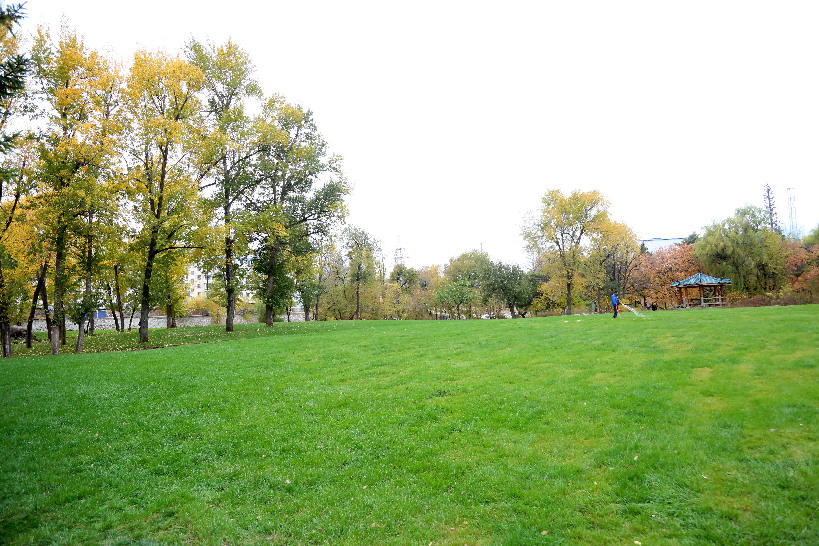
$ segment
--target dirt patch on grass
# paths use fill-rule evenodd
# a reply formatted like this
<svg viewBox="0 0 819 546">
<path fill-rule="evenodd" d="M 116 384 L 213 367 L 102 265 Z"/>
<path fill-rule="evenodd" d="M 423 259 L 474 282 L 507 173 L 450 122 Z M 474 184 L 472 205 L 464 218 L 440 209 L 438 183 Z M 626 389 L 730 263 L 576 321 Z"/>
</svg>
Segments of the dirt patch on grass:
<svg viewBox="0 0 819 546">
<path fill-rule="evenodd" d="M 701 382 L 710 380 L 711 376 L 713 372 L 713 368 L 709 367 L 702 367 L 700 368 L 696 368 L 692 370 L 691 379 L 692 381 Z"/>
</svg>

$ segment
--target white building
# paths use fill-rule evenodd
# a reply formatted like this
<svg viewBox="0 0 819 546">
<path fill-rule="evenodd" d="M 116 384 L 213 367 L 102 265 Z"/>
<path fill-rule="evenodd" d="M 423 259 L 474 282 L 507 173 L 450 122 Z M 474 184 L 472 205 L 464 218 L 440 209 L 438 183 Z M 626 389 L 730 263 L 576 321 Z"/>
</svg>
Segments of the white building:
<svg viewBox="0 0 819 546">
<path fill-rule="evenodd" d="M 184 280 L 188 288 L 188 293 L 191 298 L 198 296 L 202 296 L 207 297 L 210 287 L 211 277 L 194 265 L 188 267 L 188 272 Z"/>
<path fill-rule="evenodd" d="M 669 247 L 683 242 L 685 238 L 654 238 L 650 239 L 640 240 L 641 245 L 645 245 L 648 252 L 654 252 L 660 249 Z"/>
<path fill-rule="evenodd" d="M 188 269 L 188 272 L 184 279 L 188 290 L 188 294 L 190 298 L 201 296 L 206 298 L 213 283 L 214 277 L 204 272 L 195 265 L 191 265 Z M 237 296 L 244 302 L 255 302 L 255 293 L 245 290 L 241 290 L 237 292 Z"/>
</svg>

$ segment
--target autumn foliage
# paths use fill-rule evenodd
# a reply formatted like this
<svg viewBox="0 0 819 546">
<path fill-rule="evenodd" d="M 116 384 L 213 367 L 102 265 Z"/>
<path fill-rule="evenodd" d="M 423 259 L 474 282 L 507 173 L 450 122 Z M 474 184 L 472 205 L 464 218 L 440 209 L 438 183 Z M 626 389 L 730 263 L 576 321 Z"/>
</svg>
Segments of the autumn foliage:
<svg viewBox="0 0 819 546">
<path fill-rule="evenodd" d="M 642 305 L 648 306 L 655 302 L 659 308 L 667 309 L 674 306 L 677 298 L 676 289 L 671 287 L 671 283 L 684 279 L 698 272 L 700 267 L 694 256 L 693 249 L 694 245 L 688 244 L 677 244 L 668 247 L 659 249 L 653 253 L 646 252 L 639 255 L 636 260 L 630 283 L 627 289 L 627 294 L 637 299 Z"/>
</svg>

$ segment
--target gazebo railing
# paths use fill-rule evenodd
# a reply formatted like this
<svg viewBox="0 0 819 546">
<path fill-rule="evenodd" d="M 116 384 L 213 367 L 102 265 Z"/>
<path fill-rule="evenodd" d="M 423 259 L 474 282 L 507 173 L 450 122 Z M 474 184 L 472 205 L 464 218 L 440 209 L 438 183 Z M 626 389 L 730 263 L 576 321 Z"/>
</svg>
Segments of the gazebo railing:
<svg viewBox="0 0 819 546">
<path fill-rule="evenodd" d="M 682 296 L 682 307 L 686 308 L 693 307 L 712 307 L 727 305 L 727 298 L 724 296 L 702 297 L 696 296 L 692 297 Z"/>
<path fill-rule="evenodd" d="M 723 306 L 726 302 L 726 298 L 722 296 L 716 296 L 712 297 L 705 297 L 701 298 L 701 307 L 716 306 Z"/>
</svg>

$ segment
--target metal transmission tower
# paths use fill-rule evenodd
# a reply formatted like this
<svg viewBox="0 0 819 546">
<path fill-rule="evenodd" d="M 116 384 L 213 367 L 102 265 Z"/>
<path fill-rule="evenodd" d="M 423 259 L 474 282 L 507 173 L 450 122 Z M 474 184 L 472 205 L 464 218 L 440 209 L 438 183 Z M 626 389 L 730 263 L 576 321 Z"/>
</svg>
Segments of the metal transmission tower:
<svg viewBox="0 0 819 546">
<path fill-rule="evenodd" d="M 396 265 L 405 265 L 404 262 L 405 258 L 403 253 L 404 249 L 400 247 L 395 250 L 395 255 L 394 260 Z"/>
<path fill-rule="evenodd" d="M 796 240 L 798 237 L 798 226 L 796 216 L 796 200 L 794 188 L 787 188 L 788 194 L 789 227 L 789 235 L 792 240 Z"/>
</svg>

